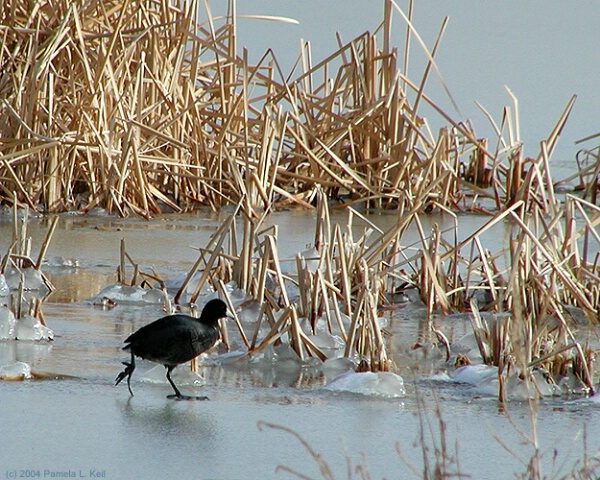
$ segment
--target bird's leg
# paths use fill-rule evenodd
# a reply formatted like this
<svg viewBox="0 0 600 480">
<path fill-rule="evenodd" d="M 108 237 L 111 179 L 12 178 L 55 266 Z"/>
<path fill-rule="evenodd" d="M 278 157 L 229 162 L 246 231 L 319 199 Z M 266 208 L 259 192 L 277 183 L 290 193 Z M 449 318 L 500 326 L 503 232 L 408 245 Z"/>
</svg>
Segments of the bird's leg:
<svg viewBox="0 0 600 480">
<path fill-rule="evenodd" d="M 116 378 L 115 386 L 119 384 L 127 376 L 127 383 L 129 391 L 131 396 L 135 396 L 134 395 L 131 388 L 130 382 L 132 374 L 135 369 L 135 365 L 134 354 L 135 353 L 131 352 L 131 363 L 126 362 L 122 362 L 126 367 Z"/>
<path fill-rule="evenodd" d="M 167 397 L 169 398 L 180 398 L 183 396 L 180 392 L 171 378 L 170 374 L 171 372 L 174 368 L 174 366 L 169 366 L 165 365 L 166 369 L 167 369 L 166 376 L 167 379 L 173 388 L 175 392 L 175 395 L 171 395 Z"/>
<path fill-rule="evenodd" d="M 170 375 L 175 366 L 171 366 L 165 365 L 167 370 L 166 377 L 169 382 L 175 391 L 175 395 L 169 395 L 166 397 L 170 399 L 183 400 L 208 400 L 208 397 L 204 396 L 192 396 L 182 395 L 178 388 L 177 388 Z"/>
</svg>

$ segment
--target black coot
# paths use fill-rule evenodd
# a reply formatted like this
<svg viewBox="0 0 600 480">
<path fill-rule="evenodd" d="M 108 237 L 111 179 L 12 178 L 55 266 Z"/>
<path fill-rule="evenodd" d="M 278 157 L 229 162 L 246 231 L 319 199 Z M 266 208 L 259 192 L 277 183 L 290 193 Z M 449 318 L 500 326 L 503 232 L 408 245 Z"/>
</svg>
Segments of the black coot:
<svg viewBox="0 0 600 480">
<path fill-rule="evenodd" d="M 130 394 L 133 396 L 130 384 L 131 377 L 135 368 L 135 356 L 162 364 L 167 368 L 166 377 L 175 391 L 175 395 L 170 395 L 166 398 L 206 400 L 208 397 L 192 397 L 182 395 L 171 378 L 170 373 L 177 365 L 188 362 L 213 346 L 219 338 L 218 320 L 227 316 L 227 306 L 221 299 L 215 299 L 208 302 L 203 309 L 200 318 L 182 314 L 168 315 L 140 328 L 125 340 L 126 345 L 123 350 L 131 352 L 131 363 L 123 362 L 126 367 L 116 378 L 116 386 L 126 377 Z"/>
</svg>

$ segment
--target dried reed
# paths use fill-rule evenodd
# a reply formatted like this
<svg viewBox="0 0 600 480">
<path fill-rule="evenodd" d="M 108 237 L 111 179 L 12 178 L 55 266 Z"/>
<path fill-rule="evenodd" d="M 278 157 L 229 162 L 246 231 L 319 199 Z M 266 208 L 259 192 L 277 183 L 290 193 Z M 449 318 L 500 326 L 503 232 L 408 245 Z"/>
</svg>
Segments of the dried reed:
<svg viewBox="0 0 600 480">
<path fill-rule="evenodd" d="M 429 50 L 412 25 L 412 5 L 407 16 L 394 1 L 387 2 L 381 28 L 383 47 L 378 46 L 377 35 L 367 32 L 346 43 L 339 40 L 339 49 L 315 64 L 308 44 L 303 46 L 298 64 L 303 70 L 284 75 L 271 50 L 254 65 L 237 52 L 235 0 L 229 0 L 229 15 L 221 25 L 206 7 L 207 21 L 202 23 L 198 2 L 102 1 L 82 5 L 64 0 L 31 4 L 9 0 L 0 5 L 0 109 L 5 119 L 0 131 L 0 201 L 50 212 L 101 207 L 119 215 L 136 214 L 147 218 L 166 209 L 181 212 L 202 204 L 214 209 L 234 203 L 244 220 L 240 237 L 232 215 L 203 250 L 175 300 L 179 301 L 196 271 L 203 271 L 189 300 L 194 301 L 206 284 L 234 281 L 262 304 L 271 333 L 258 344 L 258 329 L 248 343 L 256 350 L 287 335 L 297 354 L 323 356 L 299 327 L 298 318 L 307 317 L 314 330 L 316 317 L 325 314 L 330 327 L 335 322 L 347 344 L 346 355 L 356 352 L 375 370 L 389 365 L 375 311 L 396 283 L 418 288 L 429 313 L 477 308 L 509 313 L 528 344 L 520 365 L 526 368 L 549 353 L 541 348 L 551 336 L 552 351 L 563 352 L 567 344 L 577 344 L 564 318 L 564 305 L 575 306 L 596 322 L 600 297 L 598 255 L 597 165 L 580 175 L 586 198 L 567 196 L 564 209 L 557 204 L 549 161 L 576 99 L 573 95 L 535 158 L 523 158 L 517 98 L 509 91 L 512 107 L 505 107 L 500 125 L 481 107 L 495 128 L 496 138 L 479 138 L 471 124 L 456 121 L 427 95 L 424 88 L 432 71 L 444 83 L 435 60 L 445 23 L 433 48 Z M 292 203 L 318 209 L 320 219 L 314 245 L 319 267 L 309 268 L 308 258 L 296 257 L 297 274 L 284 275 L 277 249 L 277 231 L 260 231 L 261 224 L 270 209 Z M 448 241 L 436 225 L 427 235 L 418 215 L 436 208 L 448 214 L 466 209 L 484 211 L 477 201 L 487 197 L 497 211 L 484 227 L 459 244 L 456 224 Z M 355 240 L 350 224 L 357 212 L 350 210 L 348 230 L 328 223 L 326 202 L 334 197 L 346 208 L 358 203 L 375 208 L 397 208 L 398 225 L 385 233 L 369 227 Z M 506 220 L 514 225 L 509 247 L 501 252 L 487 252 L 479 235 Z M 416 42 L 428 61 L 419 83 L 407 77 L 411 42 Z M 397 13 L 408 27 L 403 57 L 390 43 L 392 15 Z M 448 124 L 434 135 L 418 109 L 425 103 Z M 583 382 L 591 388 L 590 360 L 578 346 L 571 361 L 583 370 Z M 419 229 L 420 245 L 402 246 L 402 234 L 410 225 Z M 298 300 L 289 297 L 288 285 L 298 287 Z M 119 279 L 123 282 L 126 256 L 123 250 Z M 502 362 L 501 348 L 490 356 Z M 342 314 L 351 318 L 350 327 L 344 324 Z M 550 318 L 559 325 L 549 329 Z"/>
<path fill-rule="evenodd" d="M 47 326 L 41 308 L 42 303 L 55 289 L 51 282 L 41 269 L 43 261 L 58 222 L 58 217 L 52 217 L 50 224 L 35 261 L 32 257 L 32 238 L 28 236 L 27 231 L 29 213 L 26 207 L 20 220 L 18 216 L 17 205 L 13 205 L 12 218 L 13 232 L 12 241 L 0 263 L 0 274 L 5 275 L 10 273 L 13 278 L 18 277 L 18 286 L 15 293 L 11 291 L 9 307 L 17 319 L 27 314 L 39 320 L 42 325 Z M 30 270 L 34 275 L 28 274 Z M 27 296 L 24 292 L 30 292 Z M 33 277 L 31 281 L 28 277 Z"/>
<path fill-rule="evenodd" d="M 285 201 L 305 205 L 317 186 L 348 205 L 359 201 L 372 207 L 424 209 L 434 203 L 457 209 L 467 193 L 494 197 L 499 208 L 527 197 L 526 206 L 541 199 L 548 207 L 554 200 L 543 193 L 551 186 L 547 162 L 573 103 L 572 99 L 536 161 L 521 160 L 518 134 L 504 141 L 501 129 L 497 129 L 502 149 L 491 153 L 487 139 L 478 139 L 471 128 L 452 119 L 425 94 L 424 88 L 431 71 L 443 81 L 434 59 L 446 24 L 430 52 L 406 15 L 393 1 L 387 6 L 381 27 L 383 47 L 378 47 L 377 36 L 367 32 L 340 46 L 338 50 L 313 66 L 308 47 L 302 49 L 303 72 L 285 76 L 271 50 L 254 65 L 249 64 L 247 52 L 238 55 L 235 34 L 235 0 L 229 0 L 230 15 L 220 24 L 206 8 L 207 21 L 203 22 L 198 2 L 113 1 L 81 4 L 61 0 L 30 5 L 10 0 L 0 6 L 0 110 L 6 119 L 0 132 L 0 200 L 50 212 L 101 207 L 120 215 L 135 214 L 147 217 L 164 210 L 183 211 L 203 204 L 215 209 L 244 199 L 249 216 Z M 419 85 L 406 78 L 411 38 L 417 41 L 428 61 Z M 398 50 L 389 44 L 393 14 L 399 15 L 408 26 L 402 71 Z M 450 126 L 432 136 L 426 120 L 418 115 L 419 105 L 427 102 Z M 510 132 L 518 131 L 518 111 L 513 118 L 507 113 L 503 122 Z"/>
</svg>

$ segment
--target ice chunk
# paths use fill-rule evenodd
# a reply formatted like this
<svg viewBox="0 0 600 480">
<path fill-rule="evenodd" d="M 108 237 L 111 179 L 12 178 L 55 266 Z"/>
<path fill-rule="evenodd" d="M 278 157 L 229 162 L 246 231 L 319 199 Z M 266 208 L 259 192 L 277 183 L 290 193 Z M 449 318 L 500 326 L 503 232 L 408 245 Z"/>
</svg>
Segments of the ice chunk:
<svg viewBox="0 0 600 480">
<path fill-rule="evenodd" d="M 188 273 L 181 273 L 169 279 L 164 280 L 164 284 L 168 290 L 177 291 L 180 289 L 188 275 Z M 203 275 L 203 271 L 198 271 L 193 275 L 188 284 L 194 286 L 190 293 L 194 290 L 197 283 Z"/>
<path fill-rule="evenodd" d="M 445 372 L 438 372 L 428 377 L 428 380 L 436 382 L 445 382 L 452 381 L 451 377 Z"/>
<path fill-rule="evenodd" d="M 248 305 L 240 310 L 238 313 L 239 318 L 242 323 L 254 323 L 258 322 L 261 311 L 261 304 L 257 302 L 253 302 Z"/>
<path fill-rule="evenodd" d="M 229 281 L 225 286 L 225 290 L 234 305 L 242 303 L 252 298 L 247 295 L 246 291 L 238 287 L 237 283 L 234 281 Z"/>
<path fill-rule="evenodd" d="M 41 324 L 41 322 L 36 318 L 29 315 L 24 315 L 16 322 L 16 340 L 32 340 L 36 341 L 45 340 L 53 340 L 54 336 L 53 331 L 47 327 Z"/>
<path fill-rule="evenodd" d="M 7 365 L 0 366 L 0 379 L 5 380 L 20 380 L 27 379 L 31 378 L 31 370 L 30 366 L 26 363 L 22 362 L 17 362 Z"/>
<path fill-rule="evenodd" d="M 548 375 L 544 372 L 538 369 L 534 370 L 534 376 L 540 393 L 544 396 L 557 396 L 562 394 L 561 388 L 552 381 L 549 381 Z"/>
<path fill-rule="evenodd" d="M 15 339 L 16 335 L 15 328 L 16 321 L 15 317 L 13 313 L 8 307 L 4 306 L 0 306 L 0 340 L 10 340 Z"/>
<path fill-rule="evenodd" d="M 542 373 L 536 369 L 533 373 L 535 384 L 534 381 L 524 381 L 518 374 L 514 373 L 509 376 L 506 382 L 506 389 L 507 397 L 511 399 L 520 400 L 534 399 L 540 396 L 551 396 L 560 394 L 560 388 L 556 385 L 549 383 Z"/>
<path fill-rule="evenodd" d="M 279 377 L 287 379 L 286 383 L 291 377 L 295 377 L 300 372 L 303 367 L 303 362 L 289 344 L 283 343 L 276 346 L 269 345 L 261 352 L 255 356 L 251 357 L 249 364 L 254 368 L 264 372 L 274 373 Z"/>
<path fill-rule="evenodd" d="M 30 365 L 43 363 L 44 359 L 50 354 L 53 346 L 53 342 L 16 341 L 0 341 L 0 365 L 8 365 L 18 361 L 26 360 Z"/>
<path fill-rule="evenodd" d="M 281 366 L 289 363 L 301 366 L 302 361 L 288 343 L 282 343 L 275 346 L 271 344 L 264 349 L 262 353 L 262 359 L 260 354 L 253 359 L 256 361 L 265 361 L 269 363 L 276 363 Z"/>
<path fill-rule="evenodd" d="M 142 295 L 142 303 L 147 304 L 164 304 L 166 300 L 165 294 L 162 290 L 156 289 L 150 289 L 145 291 Z"/>
<path fill-rule="evenodd" d="M 337 335 L 341 335 L 341 333 L 336 316 L 335 310 L 331 310 L 330 312 L 332 327 L 332 333 Z M 340 321 L 346 332 L 352 323 L 352 319 L 347 315 L 343 313 L 340 313 Z"/>
<path fill-rule="evenodd" d="M 488 382 L 492 379 L 497 378 L 499 368 L 482 364 L 477 365 L 469 365 L 463 366 L 455 370 L 451 375 L 454 381 L 462 383 L 466 383 L 475 386 L 479 385 L 484 381 Z"/>
<path fill-rule="evenodd" d="M 129 286 L 118 283 L 114 283 L 104 288 L 93 300 L 93 304 L 100 304 L 105 303 L 107 299 L 118 304 L 130 305 L 153 304 L 166 304 L 168 299 L 166 293 L 161 290 L 155 289 L 145 289 L 139 286 Z"/>
<path fill-rule="evenodd" d="M 248 351 L 239 350 L 228 352 L 219 355 L 208 358 L 203 362 L 204 364 L 217 365 L 221 366 L 224 365 L 228 365 L 236 363 L 246 359 L 248 355 Z"/>
<path fill-rule="evenodd" d="M 14 362 L 17 358 L 17 348 L 18 342 L 0 341 L 0 365 L 6 365 Z M 20 343 L 24 345 L 24 342 Z"/>
<path fill-rule="evenodd" d="M 566 392 L 570 394 L 583 395 L 587 395 L 589 391 L 588 387 L 583 384 L 580 378 L 575 375 L 570 370 L 565 377 L 560 378 L 558 383 L 561 391 Z"/>
<path fill-rule="evenodd" d="M 9 295 L 10 293 L 10 289 L 7 282 L 4 274 L 0 274 L 0 297 L 5 297 Z"/>
<path fill-rule="evenodd" d="M 568 402 L 566 403 L 589 403 L 600 404 L 600 392 L 596 392 L 593 396 L 587 397 L 582 398 Z"/>
<path fill-rule="evenodd" d="M 490 374 L 490 375 L 483 378 L 481 380 L 479 383 L 475 384 L 475 392 L 480 395 L 485 396 L 495 397 L 499 395 L 500 383 L 497 374 L 495 375 Z M 508 395 L 508 387 L 507 389 L 507 397 Z"/>
<path fill-rule="evenodd" d="M 518 400 L 524 400 L 536 398 L 540 395 L 545 396 L 559 395 L 561 391 L 560 387 L 550 383 L 541 371 L 535 370 L 533 373 L 535 382 L 523 380 L 517 372 L 513 372 L 506 378 L 505 385 L 506 394 L 508 398 Z M 469 365 L 458 368 L 452 375 L 452 379 L 457 382 L 466 383 L 475 386 L 477 394 L 492 396 L 497 396 L 499 393 L 500 385 L 497 367 L 478 364 L 480 365 Z"/>
<path fill-rule="evenodd" d="M 306 365 L 288 344 L 281 344 L 274 347 L 271 345 L 267 346 L 262 352 L 250 358 L 248 365 L 252 373 L 252 378 L 259 381 L 262 385 L 267 386 L 290 387 L 299 383 L 302 374 L 307 373 Z"/>
<path fill-rule="evenodd" d="M 182 273 L 164 281 L 165 286 L 170 293 L 174 294 L 181 289 L 187 277 L 188 273 Z M 186 287 L 182 294 L 181 298 L 187 301 L 195 291 L 200 280 L 205 272 L 202 271 L 196 271 L 186 285 Z M 213 295 L 216 297 L 216 294 L 209 282 L 206 281 L 199 293 L 199 297 L 205 297 Z M 231 297 L 236 289 L 236 286 L 234 282 L 230 282 L 225 287 L 226 291 Z"/>
<path fill-rule="evenodd" d="M 67 258 L 59 256 L 55 256 L 48 259 L 44 260 L 42 265 L 45 267 L 54 268 L 72 268 L 72 269 L 80 267 L 78 260 L 73 258 Z"/>
<path fill-rule="evenodd" d="M 338 321 L 336 318 L 336 314 L 334 310 L 329 310 L 330 321 L 330 325 L 328 325 L 327 316 L 321 316 L 316 319 L 315 330 L 317 334 L 321 332 L 330 332 L 334 335 L 342 336 L 339 326 Z M 307 317 L 300 318 L 300 324 L 302 329 L 305 334 L 309 335 L 313 334 L 313 329 Z M 340 312 L 340 318 L 346 332 L 351 324 L 351 318 Z"/>
<path fill-rule="evenodd" d="M 18 289 L 21 281 L 23 281 L 23 289 L 26 291 L 31 291 L 42 292 L 46 294 L 50 292 L 47 282 L 40 270 L 32 267 L 28 267 L 20 270 L 15 268 L 8 269 L 5 274 L 8 287 L 13 290 Z"/>
<path fill-rule="evenodd" d="M 321 369 L 326 376 L 333 377 L 342 373 L 347 372 L 354 372 L 357 366 L 356 362 L 351 359 L 347 357 L 338 357 L 336 358 L 330 358 L 323 362 Z"/>
<path fill-rule="evenodd" d="M 18 269 L 14 268 L 8 268 L 5 272 L 5 280 L 9 289 L 14 290 L 18 289 L 21 278 L 21 273 Z"/>
<path fill-rule="evenodd" d="M 396 398 L 403 397 L 406 392 L 402 377 L 396 374 L 389 372 L 379 372 L 375 373 L 371 372 L 347 372 L 335 378 L 321 389 L 337 392 L 347 392 L 370 396 L 389 398 Z"/>
<path fill-rule="evenodd" d="M 339 350 L 345 346 L 343 339 L 336 335 L 332 335 L 326 332 L 323 332 L 316 335 L 308 335 L 311 341 L 319 348 L 323 350 Z"/>
</svg>

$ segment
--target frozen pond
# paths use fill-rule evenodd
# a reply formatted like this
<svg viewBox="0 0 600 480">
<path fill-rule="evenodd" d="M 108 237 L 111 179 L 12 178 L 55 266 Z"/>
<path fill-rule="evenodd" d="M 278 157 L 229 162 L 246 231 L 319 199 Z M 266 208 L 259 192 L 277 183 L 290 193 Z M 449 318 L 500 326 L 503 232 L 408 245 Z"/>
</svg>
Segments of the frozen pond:
<svg viewBox="0 0 600 480">
<path fill-rule="evenodd" d="M 207 402 L 175 402 L 164 397 L 171 392 L 162 368 L 140 360 L 133 378 L 133 399 L 124 384 L 114 387 L 114 381 L 128 355 L 120 349 L 129 333 L 163 315 L 157 306 L 120 306 L 106 311 L 86 301 L 115 280 L 121 238 L 125 238 L 127 251 L 142 267 L 153 267 L 165 279 L 187 272 L 203 246 L 227 214 L 200 213 L 196 215 L 163 215 L 152 220 L 62 216 L 51 243 L 44 269 L 57 289 L 43 305 L 44 318 L 55 334 L 54 342 L 0 341 L 0 368 L 22 361 L 30 365 L 35 378 L 22 381 L 0 381 L 0 478 L 132 478 L 230 480 L 296 478 L 289 469 L 313 479 L 325 478 L 316 461 L 291 431 L 298 434 L 327 462 L 335 478 L 423 478 L 423 443 L 428 447 L 430 469 L 441 438 L 436 406 L 442 411 L 449 454 L 456 460 L 448 469 L 478 479 L 512 478 L 525 472 L 538 444 L 543 473 L 549 478 L 561 478 L 587 453 L 594 456 L 600 448 L 600 436 L 595 433 L 600 417 L 598 402 L 553 398 L 540 402 L 535 423 L 527 402 L 509 401 L 508 412 L 501 411 L 495 398 L 441 376 L 439 357 L 410 349 L 421 338 L 423 311 L 416 307 L 387 313 L 397 367 L 407 392 L 401 398 L 384 398 L 322 389 L 333 376 L 294 361 L 275 366 L 237 362 L 202 365 L 203 385 L 192 385 L 180 369 L 182 391 L 211 397 Z M 540 141 L 546 138 L 573 93 L 579 96 L 551 164 L 572 174 L 575 140 L 597 132 L 598 93 L 598 6 L 592 2 L 552 4 L 536 1 L 524 3 L 416 1 L 414 26 L 431 49 L 445 16 L 451 16 L 436 62 L 461 111 L 455 112 L 437 77 L 432 76 L 425 91 L 457 120 L 474 119 L 478 135 L 494 137 L 491 126 L 473 101 L 480 101 L 498 123 L 504 106 L 512 104 L 503 86 L 507 85 L 519 100 L 522 137 L 527 155 L 537 155 Z M 279 2 L 255 0 L 238 4 L 239 14 L 285 15 L 300 20 L 299 25 L 241 20 L 238 26 L 240 48 L 248 47 L 251 62 L 273 46 L 286 74 L 298 56 L 300 38 L 311 41 L 314 64 L 337 49 L 335 31 L 340 31 L 344 42 L 378 26 L 382 18 L 382 1 Z M 279 225 L 279 256 L 291 258 L 313 242 L 314 213 L 297 211 L 276 213 L 268 221 Z M 465 317 L 457 316 L 439 323 L 452 343 L 472 330 Z M 488 219 L 473 215 L 462 215 L 458 235 L 466 237 Z M 28 231 L 36 251 L 47 230 L 48 220 L 31 220 Z M 409 75 L 419 79 L 426 62 L 414 39 Z M 0 217 L 0 252 L 5 253 L 13 231 L 8 217 Z M 482 237 L 485 247 L 494 250 L 505 244 L 502 228 Z M 393 41 L 401 47 L 407 27 L 395 15 Z M 369 216 L 382 229 L 394 222 L 393 213 Z M 439 223 L 442 230 L 452 228 L 452 220 L 431 214 L 422 220 Z M 439 127 L 440 117 L 429 118 L 434 129 Z M 215 15 L 220 15 L 223 4 L 213 5 Z M 333 220 L 345 222 L 341 214 Z"/>
<path fill-rule="evenodd" d="M 46 270 L 58 290 L 43 305 L 44 318 L 55 334 L 54 342 L 0 341 L 0 365 L 16 361 L 27 362 L 38 379 L 0 382 L 3 475 L 9 478 L 30 472 L 49 479 L 65 471 L 78 475 L 104 474 L 104 478 L 188 478 L 211 479 L 296 478 L 279 465 L 313 478 L 322 478 L 317 463 L 291 432 L 263 426 L 270 423 L 298 433 L 328 463 L 336 478 L 347 478 L 347 464 L 364 465 L 372 478 L 420 478 L 423 472 L 422 441 L 430 447 L 430 455 L 441 442 L 435 408 L 439 404 L 446 427 L 449 453 L 457 456 L 461 473 L 477 478 L 511 478 L 514 473 L 523 473 L 534 451 L 519 434 L 531 435 L 531 412 L 526 402 L 509 402 L 508 413 L 501 412 L 495 398 L 486 396 L 466 385 L 434 378 L 440 363 L 409 352 L 419 337 L 420 308 L 388 314 L 396 351 L 393 356 L 405 381 L 406 395 L 400 398 L 383 398 L 321 389 L 331 378 L 308 365 L 235 362 L 219 364 L 205 362 L 201 369 L 205 385 L 190 385 L 185 368 L 175 372 L 182 392 L 209 396 L 210 402 L 178 402 L 164 398 L 172 391 L 164 379 L 164 369 L 141 360 L 132 381 L 135 396 L 131 399 L 125 385 L 112 386 L 128 355 L 120 350 L 124 338 L 137 328 L 163 315 L 158 306 L 120 306 L 106 311 L 85 301 L 115 279 L 121 237 L 126 239 L 127 252 L 142 266 L 154 266 L 165 279 L 187 271 L 198 255 L 192 247 L 202 247 L 223 218 L 212 214 L 162 216 L 152 221 L 98 217 L 62 217 L 51 243 Z M 540 402 L 536 427 L 544 474 L 566 473 L 582 455 L 587 427 L 587 452 L 594 455 L 600 446 L 600 438 L 592 433 L 600 415 L 597 403 L 557 399 Z M 279 212 L 270 219 L 279 225 L 282 257 L 304 249 L 312 240 L 315 219 L 313 213 Z M 469 322 L 459 316 L 443 324 L 451 343 L 470 331 Z M 28 231 L 34 239 L 44 238 L 46 221 L 31 220 Z M 475 230 L 483 220 L 475 216 L 465 216 L 461 234 Z M 10 222 L 0 222 L 0 238 L 10 238 Z M 382 215 L 375 219 L 384 228 L 394 217 Z M 513 457 L 500 445 L 501 440 L 521 457 Z M 412 473 L 405 461 L 414 466 L 420 474 Z M 72 268 L 66 258 L 79 263 Z M 345 222 L 345 214 L 333 219 Z"/>
<path fill-rule="evenodd" d="M 302 435 L 329 464 L 337 478 L 346 478 L 346 454 L 355 466 L 359 462 L 366 464 L 372 478 L 415 478 L 395 451 L 398 441 L 405 457 L 422 470 L 419 446 L 420 430 L 412 385 L 405 400 L 400 401 L 366 400 L 352 396 L 302 390 L 286 387 L 260 388 L 217 380 L 224 372 L 212 371 L 203 390 L 212 400 L 204 402 L 176 402 L 165 399 L 169 386 L 135 385 L 136 396 L 130 399 L 125 388 L 114 388 L 111 382 L 120 365 L 111 368 L 102 359 L 102 374 L 69 380 L 12 382 L 1 382 L 3 447 L 2 456 L 3 474 L 22 470 L 81 471 L 87 473 L 93 469 L 106 472 L 105 478 L 123 479 L 128 478 L 205 479 L 294 478 L 284 472 L 274 474 L 278 464 L 295 469 L 313 478 L 320 478 L 317 465 L 291 434 L 277 430 L 258 428 L 259 422 L 269 422 L 289 428 Z M 511 478 L 514 472 L 524 472 L 524 467 L 501 447 L 494 436 L 515 447 L 526 462 L 533 449 L 522 446 L 522 440 L 504 414 L 499 413 L 495 401 L 457 398 L 454 391 L 434 388 L 441 399 L 451 449 L 457 441 L 461 471 L 481 479 Z M 551 472 L 553 448 L 559 451 L 558 465 L 566 459 L 568 464 L 582 456 L 584 425 L 589 427 L 588 449 L 596 450 L 599 439 L 593 433 L 599 411 L 594 407 L 543 405 L 538 420 L 538 432 L 547 472 Z M 517 403 L 510 408 L 512 419 L 520 429 L 530 433 L 528 408 Z M 79 349 L 81 355 L 94 355 L 103 348 L 86 346 Z M 53 347 L 57 356 L 70 338 L 66 336 Z M 434 412 L 430 407 L 425 413 L 437 431 Z M 421 385 L 422 392 L 432 403 L 430 386 Z"/>
</svg>

